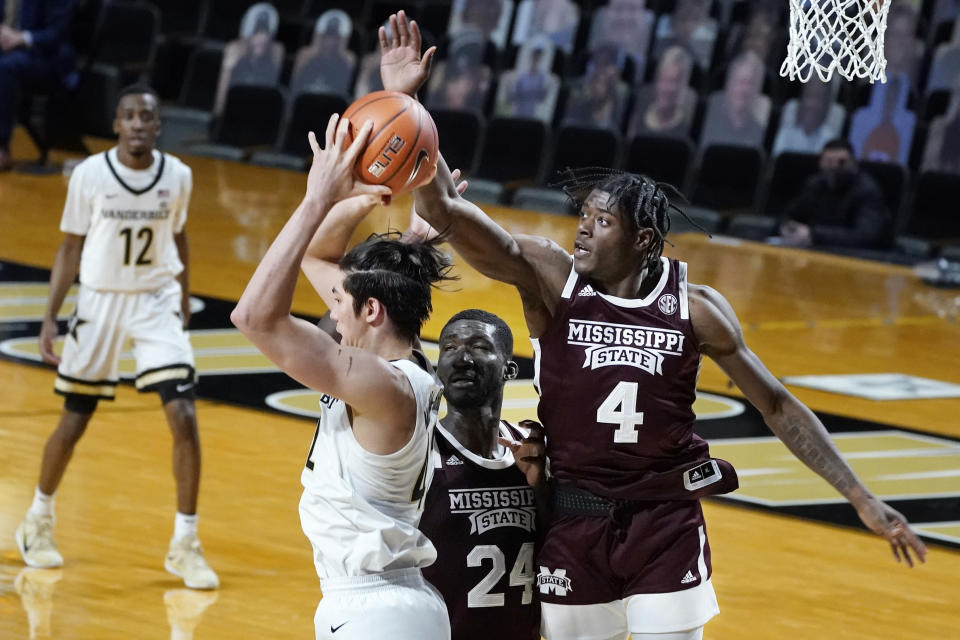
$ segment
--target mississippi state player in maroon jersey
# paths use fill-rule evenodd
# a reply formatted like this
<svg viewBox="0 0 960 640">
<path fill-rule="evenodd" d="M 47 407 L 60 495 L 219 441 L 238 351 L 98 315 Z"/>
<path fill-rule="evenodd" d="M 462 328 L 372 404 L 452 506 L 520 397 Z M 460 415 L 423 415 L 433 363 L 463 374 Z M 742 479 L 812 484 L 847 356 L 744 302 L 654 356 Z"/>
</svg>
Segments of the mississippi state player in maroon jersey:
<svg viewBox="0 0 960 640">
<path fill-rule="evenodd" d="M 527 436 L 499 418 L 505 382 L 517 376 L 517 365 L 512 360 L 513 334 L 503 320 L 488 312 L 472 309 L 457 313 L 444 327 L 440 336 L 437 374 L 444 387 L 447 411 L 435 430 L 434 479 L 428 492 L 420 527 L 437 549 L 437 562 L 424 569 L 424 576 L 437 587 L 447 603 L 453 640 L 535 640 L 539 638 L 540 608 L 535 585 L 534 543 L 536 534 L 535 499 L 524 472 L 515 464 L 512 451 L 498 442 L 501 437 L 516 442 Z"/>
<path fill-rule="evenodd" d="M 558 481 L 553 504 L 554 516 L 537 560 L 543 634 L 550 640 L 624 638 L 630 632 L 634 640 L 693 640 L 702 637 L 703 626 L 718 610 L 710 581 L 709 550 L 698 497 L 732 489 L 736 481 L 729 466 L 708 456 L 706 445 L 693 434 L 696 371 L 701 354 L 711 357 L 761 413 L 769 427 L 801 461 L 823 477 L 853 504 L 865 525 L 889 541 L 897 560 L 924 559 L 925 551 L 903 516 L 869 493 L 842 458 L 818 418 L 795 399 L 746 346 L 735 314 L 725 298 L 711 288 L 687 283 L 683 263 L 661 259 L 671 206 L 663 189 L 648 177 L 603 170 L 586 170 L 564 185 L 579 207 L 580 221 L 572 255 L 547 238 L 511 235 L 458 194 L 442 157 L 435 182 L 415 190 L 417 211 L 435 228 L 443 231 L 460 256 L 486 276 L 515 285 L 520 295 L 528 328 L 536 348 L 541 420 L 546 431 L 549 468 Z M 384 88 L 414 95 L 428 76 L 432 48 L 420 56 L 420 34 L 402 13 L 390 18 L 392 40 L 380 29 Z"/>
</svg>

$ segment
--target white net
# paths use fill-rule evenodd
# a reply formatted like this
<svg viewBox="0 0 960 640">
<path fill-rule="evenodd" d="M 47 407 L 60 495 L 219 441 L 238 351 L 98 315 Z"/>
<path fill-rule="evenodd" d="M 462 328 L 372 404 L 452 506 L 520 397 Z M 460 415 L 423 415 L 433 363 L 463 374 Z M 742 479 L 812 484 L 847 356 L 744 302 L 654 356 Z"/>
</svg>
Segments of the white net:
<svg viewBox="0 0 960 640">
<path fill-rule="evenodd" d="M 790 36 L 786 58 L 781 66 L 780 74 L 793 80 L 808 81 L 815 72 L 823 82 L 829 81 L 835 71 L 847 79 L 863 78 L 872 82 L 885 82 L 884 34 L 891 0 L 790 0 Z"/>
</svg>

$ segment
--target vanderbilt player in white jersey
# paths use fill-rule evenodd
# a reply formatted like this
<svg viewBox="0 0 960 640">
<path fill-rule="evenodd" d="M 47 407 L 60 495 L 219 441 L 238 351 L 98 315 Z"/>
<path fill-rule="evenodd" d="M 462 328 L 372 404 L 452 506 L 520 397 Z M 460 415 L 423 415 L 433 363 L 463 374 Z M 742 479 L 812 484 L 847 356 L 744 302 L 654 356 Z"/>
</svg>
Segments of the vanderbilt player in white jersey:
<svg viewBox="0 0 960 640">
<path fill-rule="evenodd" d="M 177 490 L 177 512 L 165 568 L 183 579 L 188 588 L 217 589 L 219 579 L 206 563 L 197 535 L 197 504 L 201 456 L 194 403 L 195 363 L 186 330 L 189 319 L 188 258 L 185 224 L 192 185 L 192 171 L 178 159 L 154 149 L 160 126 L 157 93 L 145 86 L 133 86 L 122 90 L 114 123 L 118 146 L 80 162 L 71 176 L 60 230 L 66 233 L 52 268 L 50 292 L 40 335 L 40 348 L 44 361 L 59 366 L 54 391 L 66 397 L 59 424 L 46 443 L 34 501 L 16 532 L 16 541 L 26 563 L 33 567 L 60 567 L 64 561 L 53 540 L 54 497 L 76 445 L 83 434 L 100 399 L 113 400 L 118 377 L 118 361 L 123 343 L 130 338 L 137 365 L 137 391 L 158 391 L 173 437 L 173 464 Z M 76 308 L 69 321 L 61 359 L 53 352 L 57 314 L 79 270 L 80 282 Z"/>
<path fill-rule="evenodd" d="M 366 640 L 377 637 L 442 640 L 450 637 L 446 608 L 440 595 L 422 576 L 420 569 L 434 562 L 436 549 L 417 528 L 433 470 L 429 455 L 441 389 L 424 362 L 417 359 L 412 347 L 431 308 L 431 285 L 446 278 L 451 261 L 428 242 L 405 243 L 395 235 L 373 236 L 338 260 L 345 242 L 337 219 L 346 213 L 364 215 L 390 190 L 357 182 L 352 168 L 373 127 L 367 121 L 349 147 L 345 141 L 349 124 L 333 115 L 327 127 L 324 151 L 311 131 L 308 139 L 314 154 L 305 196 L 261 261 L 230 319 L 273 363 L 306 386 L 322 393 L 322 412 L 301 476 L 304 489 L 300 504 L 301 524 L 313 547 L 316 568 L 324 595 L 315 614 L 316 637 Z M 325 298 L 342 339 L 340 345 L 315 325 L 291 316 L 290 309 L 301 262 L 310 244 L 320 257 L 310 270 L 312 283 Z M 325 239 L 340 249 L 324 248 Z"/>
</svg>

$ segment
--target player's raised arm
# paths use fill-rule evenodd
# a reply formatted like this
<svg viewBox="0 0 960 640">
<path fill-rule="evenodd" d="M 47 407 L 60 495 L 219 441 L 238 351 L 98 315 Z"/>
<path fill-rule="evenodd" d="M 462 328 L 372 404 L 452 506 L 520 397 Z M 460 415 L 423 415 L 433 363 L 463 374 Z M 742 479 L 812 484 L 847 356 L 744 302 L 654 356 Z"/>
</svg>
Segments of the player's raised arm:
<svg viewBox="0 0 960 640">
<path fill-rule="evenodd" d="M 309 387 L 339 398 L 374 421 L 399 428 L 410 422 L 408 416 L 400 414 L 395 408 L 413 402 L 408 383 L 402 374 L 380 357 L 357 348 L 341 346 L 313 324 L 294 317 L 290 312 L 298 270 L 309 243 L 334 204 L 352 198 L 389 195 L 389 188 L 362 184 L 353 177 L 353 166 L 370 133 L 371 125 L 366 123 L 350 147 L 345 146 L 346 120 L 338 126 L 338 117 L 333 115 L 327 130 L 325 150 L 321 150 L 312 132 L 309 137 L 314 157 L 304 198 L 264 256 L 230 317 L 241 332 L 287 374 Z"/>
<path fill-rule="evenodd" d="M 348 243 L 357 227 L 380 201 L 374 194 L 350 198 L 337 203 L 332 207 L 314 234 L 301 261 L 301 269 L 329 309 L 333 307 L 332 291 L 342 278 L 339 262 L 346 252 Z"/>
<path fill-rule="evenodd" d="M 740 389 L 746 397 L 761 413 L 767 426 L 780 438 L 798 459 L 826 480 L 854 506 L 860 518 L 868 528 L 888 541 L 898 562 L 903 558 L 909 566 L 913 566 L 912 552 L 923 563 L 927 549 L 913 532 L 903 516 L 881 501 L 866 488 L 840 454 L 822 423 L 813 412 L 797 400 L 772 374 L 754 353 L 746 346 L 739 323 L 733 310 L 724 297 L 709 287 L 690 285 L 690 315 L 694 330 L 700 341 L 701 352 L 711 357 Z"/>
<path fill-rule="evenodd" d="M 469 264 L 485 275 L 518 287 L 529 310 L 529 303 L 542 304 L 549 313 L 559 295 L 572 264 L 570 254 L 546 238 L 514 237 L 488 217 L 480 208 L 460 196 L 449 169 L 441 155 L 435 180 L 414 191 L 416 212 L 446 238 Z M 379 31 L 381 54 L 381 73 L 385 89 L 402 92 L 415 97 L 418 90 L 427 80 L 435 48 L 431 47 L 420 56 L 421 38 L 417 22 L 409 22 L 404 12 L 390 16 L 391 38 L 382 26 Z"/>
</svg>

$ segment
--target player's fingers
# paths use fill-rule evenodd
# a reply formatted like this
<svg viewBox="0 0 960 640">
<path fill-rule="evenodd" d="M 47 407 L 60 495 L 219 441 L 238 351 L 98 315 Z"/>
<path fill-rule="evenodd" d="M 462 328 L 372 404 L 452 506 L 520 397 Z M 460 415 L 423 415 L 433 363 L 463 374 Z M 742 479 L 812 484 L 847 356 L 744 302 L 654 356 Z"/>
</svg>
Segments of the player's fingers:
<svg viewBox="0 0 960 640">
<path fill-rule="evenodd" d="M 398 13 L 399 39 L 401 47 L 406 47 L 409 43 L 409 30 L 408 21 L 404 10 L 400 10 Z"/>
<path fill-rule="evenodd" d="M 387 37 L 386 29 L 382 25 L 378 30 L 378 37 L 380 45 L 381 53 L 382 54 L 386 53 L 389 48 L 389 43 Z"/>
<path fill-rule="evenodd" d="M 451 172 L 451 176 L 454 181 L 456 181 L 460 178 L 461 174 L 461 170 L 458 168 L 454 168 Z"/>
<path fill-rule="evenodd" d="M 391 33 L 391 48 L 397 48 L 400 44 L 400 40 L 398 30 L 398 22 L 396 14 L 391 14 L 389 17 L 389 21 Z"/>
<path fill-rule="evenodd" d="M 509 448 L 512 452 L 516 452 L 520 447 L 520 443 L 503 437 L 498 437 L 498 442 L 503 446 Z"/>
<path fill-rule="evenodd" d="M 458 194 L 462 195 L 467 189 L 470 183 L 466 180 L 462 180 L 457 186 L 456 189 Z"/>
<path fill-rule="evenodd" d="M 344 149 L 344 144 L 351 127 L 351 121 L 347 118 L 342 118 L 336 132 L 335 143 L 335 147 L 340 150 Z M 352 148 L 351 144 L 350 148 Z"/>
<path fill-rule="evenodd" d="M 339 113 L 333 113 L 328 121 L 328 125 L 325 134 L 325 148 L 329 149 L 332 145 L 334 141 L 334 136 L 339 123 L 340 117 Z"/>
<path fill-rule="evenodd" d="M 372 120 L 367 120 L 360 129 L 356 133 L 352 143 L 346 151 L 345 159 L 350 165 L 354 164 L 366 145 L 369 136 L 373 128 L 373 124 Z M 343 142 L 341 137 L 340 142 Z"/>
<path fill-rule="evenodd" d="M 383 203 L 389 204 L 389 197 L 392 196 L 392 190 L 388 187 L 384 185 L 370 185 L 365 183 L 357 182 L 355 188 L 355 192 L 359 194 L 368 194 L 373 196 L 378 199 Z"/>
<path fill-rule="evenodd" d="M 432 46 L 425 52 L 421 58 L 420 63 L 420 67 L 424 72 L 428 72 L 432 63 L 432 60 L 437 50 L 437 46 Z"/>
<path fill-rule="evenodd" d="M 422 45 L 422 39 L 418 24 L 415 20 L 411 20 L 409 25 L 410 37 L 409 45 L 418 52 L 419 52 Z"/>
</svg>

